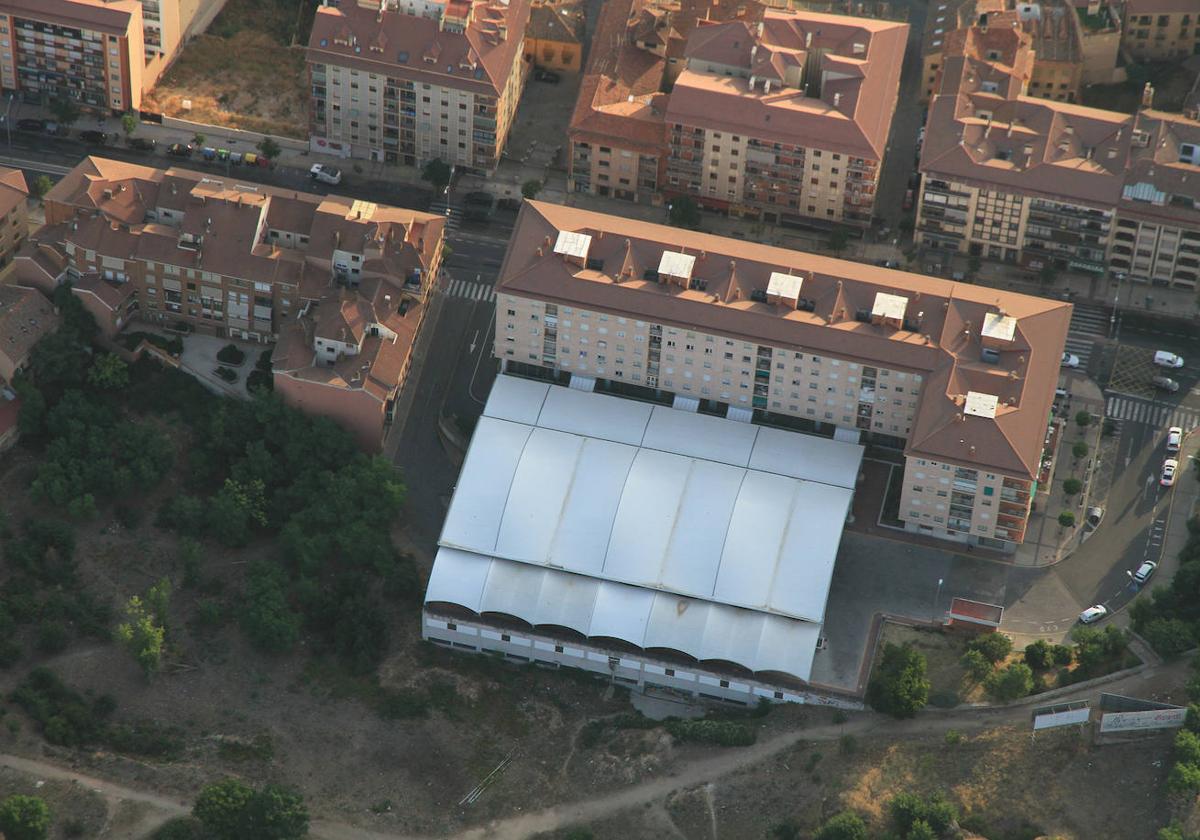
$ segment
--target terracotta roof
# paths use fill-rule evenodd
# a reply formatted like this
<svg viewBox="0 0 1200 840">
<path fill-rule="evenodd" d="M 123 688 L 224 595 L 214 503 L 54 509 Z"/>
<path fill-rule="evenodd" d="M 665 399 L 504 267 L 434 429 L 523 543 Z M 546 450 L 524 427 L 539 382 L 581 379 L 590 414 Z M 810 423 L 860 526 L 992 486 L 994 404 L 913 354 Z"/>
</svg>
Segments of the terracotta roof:
<svg viewBox="0 0 1200 840">
<path fill-rule="evenodd" d="M 1124 174 L 1124 185 L 1120 206 L 1122 216 L 1132 216 L 1200 229 L 1200 155 L 1194 152 L 1190 162 L 1181 158 L 1181 147 L 1186 144 L 1200 150 L 1200 121 L 1178 114 L 1142 109 L 1134 121 L 1134 140 L 1130 147 L 1130 159 Z"/>
<path fill-rule="evenodd" d="M 530 12 L 530 0 L 474 0 L 460 4 L 464 13 L 469 9 L 470 22 L 463 31 L 452 31 L 450 27 L 442 28 L 438 19 L 347 2 L 339 6 L 321 5 L 317 9 L 307 49 L 308 62 L 353 67 L 382 74 L 496 96 L 504 91 L 516 60 Z M 447 7 L 443 19 L 455 11 Z"/>
<path fill-rule="evenodd" d="M 29 193 L 24 174 L 21 170 L 0 166 L 0 217 L 7 216 L 11 211 L 24 204 L 28 198 Z"/>
<path fill-rule="evenodd" d="M 22 365 L 35 344 L 45 335 L 56 330 L 59 324 L 59 318 L 49 300 L 38 291 L 13 285 L 0 284 L 0 351 L 13 367 Z"/>
<path fill-rule="evenodd" d="M 525 34 L 527 38 L 571 44 L 582 44 L 582 9 L 578 6 L 567 7 L 555 4 L 539 3 L 532 6 Z"/>
<path fill-rule="evenodd" d="M 1036 474 L 1071 311 L 1069 304 L 747 242 L 539 202 L 524 203 L 497 285 L 498 292 L 584 307 L 791 349 L 826 353 L 846 360 L 917 373 L 925 378 L 907 452 L 1030 478 Z M 643 271 L 657 266 L 664 250 L 683 250 L 697 258 L 692 276 L 706 281 L 703 291 L 643 279 Z M 802 275 L 801 295 L 811 304 L 811 311 L 777 307 L 751 299 L 766 288 L 772 271 Z M 548 246 L 564 230 L 592 234 L 588 259 L 601 261 L 602 269 L 586 269 L 565 260 Z M 1012 340 L 997 346 L 996 362 L 983 361 L 981 331 L 985 316 L 1001 313 L 1016 319 Z M 906 298 L 903 328 L 860 321 L 858 312 L 871 310 L 880 291 Z M 987 392 L 1000 400 L 994 420 L 963 412 L 966 391 Z"/>
<path fill-rule="evenodd" d="M 97 30 L 116 35 L 124 35 L 142 20 L 142 4 L 133 0 L 5 0 L 2 11 L 7 14 L 53 23 L 64 26 L 73 26 Z"/>
<path fill-rule="evenodd" d="M 89 273 L 80 276 L 72 285 L 73 292 L 82 293 L 89 293 L 94 295 L 109 309 L 115 311 L 123 307 L 135 293 L 135 285 L 129 282 L 119 283 L 108 280 L 96 273 Z"/>
<path fill-rule="evenodd" d="M 699 26 L 688 45 L 689 67 L 676 80 L 668 103 L 667 122 L 712 127 L 775 141 L 838 150 L 875 159 L 883 158 L 895 108 L 908 29 L 907 24 L 808 12 L 786 12 L 772 9 L 765 12 L 758 28 L 741 21 Z M 811 52 L 819 55 L 817 72 L 831 76 L 817 91 L 811 86 L 815 80 L 804 76 Z M 693 70 L 692 59 L 735 68 L 740 74 L 728 76 Z"/>
</svg>

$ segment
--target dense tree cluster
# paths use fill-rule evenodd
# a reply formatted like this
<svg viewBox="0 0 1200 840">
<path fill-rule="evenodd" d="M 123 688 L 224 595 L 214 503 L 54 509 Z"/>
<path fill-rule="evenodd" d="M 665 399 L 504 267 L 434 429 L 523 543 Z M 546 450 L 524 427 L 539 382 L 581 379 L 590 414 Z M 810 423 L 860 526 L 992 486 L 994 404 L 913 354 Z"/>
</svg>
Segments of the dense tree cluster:
<svg viewBox="0 0 1200 840">
<path fill-rule="evenodd" d="M 1140 598 L 1131 604 L 1130 613 L 1134 629 L 1165 658 L 1174 658 L 1195 646 L 1200 639 L 1200 518 L 1188 521 L 1189 537 L 1179 556 L 1179 567 L 1168 586 L 1155 587 L 1151 599 Z"/>
<path fill-rule="evenodd" d="M 927 703 L 930 685 L 926 675 L 927 665 L 925 657 L 909 644 L 901 645 L 887 643 L 883 650 L 880 663 L 876 667 L 868 686 L 867 700 L 874 709 L 900 718 L 912 717 Z"/>
</svg>

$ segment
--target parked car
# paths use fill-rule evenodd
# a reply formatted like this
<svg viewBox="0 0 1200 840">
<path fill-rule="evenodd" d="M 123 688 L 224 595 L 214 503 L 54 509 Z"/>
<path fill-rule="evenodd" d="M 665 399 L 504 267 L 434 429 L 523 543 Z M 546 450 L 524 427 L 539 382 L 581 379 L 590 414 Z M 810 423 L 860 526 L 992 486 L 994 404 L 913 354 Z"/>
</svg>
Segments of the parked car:
<svg viewBox="0 0 1200 840">
<path fill-rule="evenodd" d="M 880 259 L 875 263 L 879 266 L 891 269 L 897 269 L 900 265 L 898 261 L 886 259 Z"/>
<path fill-rule="evenodd" d="M 310 169 L 310 177 L 321 182 L 329 184 L 336 185 L 340 183 L 342 179 L 342 174 L 340 170 L 330 165 L 317 163 L 312 165 Z"/>
<path fill-rule="evenodd" d="M 1176 480 L 1178 467 L 1178 461 L 1174 459 L 1166 459 L 1163 464 L 1161 473 L 1160 484 L 1165 487 L 1169 487 L 1173 486 Z"/>
<path fill-rule="evenodd" d="M 193 148 L 190 144 L 174 143 L 167 147 L 166 151 L 168 155 L 179 157 L 190 157 L 193 152 Z"/>
<path fill-rule="evenodd" d="M 69 129 L 65 126 L 53 121 L 45 121 L 43 130 L 47 135 L 52 136 L 65 137 L 69 136 Z"/>
<path fill-rule="evenodd" d="M 1179 383 L 1175 380 L 1165 376 L 1156 376 L 1152 378 L 1151 383 L 1155 388 L 1173 393 L 1179 390 Z"/>
<path fill-rule="evenodd" d="M 223 162 L 227 162 L 230 158 L 230 151 L 223 148 L 219 148 L 216 152 L 216 156 L 218 161 Z"/>
<path fill-rule="evenodd" d="M 552 84 L 558 84 L 561 80 L 561 76 L 557 73 L 553 71 L 542 69 L 536 69 L 534 75 L 535 80 Z"/>
<path fill-rule="evenodd" d="M 1061 361 L 1061 366 L 1068 368 L 1077 368 L 1080 362 L 1079 357 L 1076 355 L 1064 352 Z"/>
<path fill-rule="evenodd" d="M 153 152 L 156 147 L 156 141 L 151 139 L 139 138 L 129 138 L 127 141 L 127 146 L 132 149 L 145 152 Z"/>
<path fill-rule="evenodd" d="M 258 166 L 258 156 L 256 153 L 245 153 L 243 156 L 243 163 L 248 166 Z"/>
<path fill-rule="evenodd" d="M 1080 623 L 1089 624 L 1096 622 L 1105 617 L 1108 613 L 1108 609 L 1103 605 L 1094 605 L 1082 611 L 1079 618 Z"/>
<path fill-rule="evenodd" d="M 474 191 L 466 194 L 464 200 L 467 205 L 481 206 L 490 208 L 493 204 L 493 197 L 490 193 L 483 191 Z"/>
<path fill-rule="evenodd" d="M 902 209 L 906 211 L 912 209 L 914 202 L 914 190 L 908 188 L 904 196 Z"/>
<path fill-rule="evenodd" d="M 1157 563 L 1146 559 L 1133 574 L 1133 580 L 1139 584 L 1143 584 L 1149 579 L 1156 569 Z"/>
<path fill-rule="evenodd" d="M 1102 507 L 1094 506 L 1088 509 L 1085 520 L 1086 526 L 1091 529 L 1097 528 L 1103 519 L 1105 511 Z"/>
<path fill-rule="evenodd" d="M 80 140 L 86 143 L 96 145 L 105 145 L 108 141 L 108 135 L 101 131 L 93 130 L 84 130 L 79 133 Z"/>
<path fill-rule="evenodd" d="M 1181 447 L 1183 432 L 1182 427 L 1170 427 L 1167 434 L 1166 443 L 1166 450 L 1169 452 L 1179 452 Z"/>
<path fill-rule="evenodd" d="M 41 133 L 45 131 L 46 121 L 39 119 L 26 118 L 17 120 L 16 127 L 19 131 Z"/>
<path fill-rule="evenodd" d="M 204 147 L 201 151 L 202 157 L 207 161 L 214 161 L 217 157 L 217 149 L 210 147 Z"/>
<path fill-rule="evenodd" d="M 1176 354 L 1165 351 L 1156 351 L 1153 360 L 1154 364 L 1163 367 L 1177 369 L 1184 366 L 1184 359 Z"/>
<path fill-rule="evenodd" d="M 229 161 L 234 165 L 242 165 L 244 158 L 243 153 L 238 152 L 234 152 L 229 155 Z"/>
<path fill-rule="evenodd" d="M 489 221 L 491 217 L 491 209 L 475 205 L 477 206 L 468 206 L 463 213 L 463 219 L 467 221 L 480 222 L 485 222 Z"/>
</svg>

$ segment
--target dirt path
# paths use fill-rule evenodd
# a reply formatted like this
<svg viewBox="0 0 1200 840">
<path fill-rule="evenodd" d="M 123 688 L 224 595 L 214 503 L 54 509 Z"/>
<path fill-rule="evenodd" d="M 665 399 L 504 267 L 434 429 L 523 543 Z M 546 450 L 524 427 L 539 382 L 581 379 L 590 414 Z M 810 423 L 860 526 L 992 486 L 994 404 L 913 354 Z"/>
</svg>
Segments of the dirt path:
<svg viewBox="0 0 1200 840">
<path fill-rule="evenodd" d="M 525 840 L 534 834 L 601 819 L 625 810 L 652 803 L 673 793 L 714 782 L 738 770 L 763 761 L 801 742 L 833 741 L 847 734 L 860 738 L 877 734 L 900 739 L 943 734 L 951 728 L 967 734 L 1006 724 L 1028 724 L 1031 707 L 1038 704 L 1036 696 L 1020 703 L 1000 708 L 982 708 L 923 713 L 910 720 L 897 721 L 875 714 L 857 714 L 843 724 L 825 724 L 780 733 L 747 748 L 727 751 L 690 763 L 674 774 L 645 781 L 639 785 L 531 813 L 507 818 L 441 838 L 437 840 Z M 189 812 L 189 803 L 126 787 L 43 761 L 0 754 L 0 765 L 39 777 L 76 781 L 114 802 L 124 800 L 143 803 L 163 812 L 164 819 Z M 316 840 L 435 840 L 431 837 L 376 832 L 333 821 L 314 820 L 309 834 Z M 1103 690 L 1124 694 L 1153 679 L 1171 678 L 1180 681 L 1188 663 L 1178 662 L 1152 668 L 1104 685 Z M 1078 691 L 1078 698 L 1094 696 L 1096 687 Z M 1056 697 L 1055 702 L 1076 698 L 1072 695 Z"/>
</svg>

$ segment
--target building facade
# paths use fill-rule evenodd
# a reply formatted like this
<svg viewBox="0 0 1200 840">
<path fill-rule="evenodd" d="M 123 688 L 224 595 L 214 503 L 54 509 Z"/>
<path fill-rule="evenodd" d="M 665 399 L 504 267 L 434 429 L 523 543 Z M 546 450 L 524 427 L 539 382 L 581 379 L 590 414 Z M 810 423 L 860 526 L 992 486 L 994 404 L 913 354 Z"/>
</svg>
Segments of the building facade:
<svg viewBox="0 0 1200 840">
<path fill-rule="evenodd" d="M 27 210 L 28 190 L 23 171 L 0 166 L 0 277 L 8 272 L 14 254 L 27 237 L 29 224 Z"/>
<path fill-rule="evenodd" d="M 0 6 L 0 83 L 6 91 L 18 91 L 26 101 L 47 105 L 52 99 L 68 99 L 81 107 L 104 113 L 138 110 L 145 85 L 142 5 L 136 0 L 48 0 L 42 3 L 31 0 L 6 0 Z"/>
<path fill-rule="evenodd" d="M 584 11 L 581 5 L 576 3 L 551 2 L 547 0 L 533 0 L 523 46 L 526 62 L 541 68 L 554 71 L 577 72 L 581 70 L 584 47 Z"/>
<path fill-rule="evenodd" d="M 110 336 L 134 320 L 264 343 L 279 342 L 273 362 L 276 386 L 286 401 L 306 411 L 333 417 L 352 431 L 365 449 L 378 449 L 393 418 L 396 397 L 408 371 L 410 353 L 424 314 L 424 303 L 440 267 L 444 217 L 358 201 L 207 178 L 191 170 L 163 170 L 89 157 L 57 184 L 45 197 L 47 224 L 16 258 L 20 280 L 48 291 L 67 281 Z"/>
<path fill-rule="evenodd" d="M 532 202 L 524 207 L 498 283 L 495 352 L 506 369 L 558 380 L 577 379 L 603 389 L 710 413 L 827 433 L 867 434 L 878 444 L 903 447 L 907 459 L 899 515 L 913 531 L 1010 550 L 1021 542 L 1039 475 L 1050 407 L 1070 313 L 1068 304 L 955 284 L 916 275 Z M 963 482 L 952 500 L 942 478 Z"/>
<path fill-rule="evenodd" d="M 312 90 L 310 132 L 313 149 L 382 162 L 418 167 L 435 158 L 468 170 L 490 172 L 498 165 L 528 71 L 522 45 L 530 8 L 528 0 L 422 0 L 418 2 L 384 1 L 319 6 L 306 54 Z"/>
<path fill-rule="evenodd" d="M 1124 12 L 1123 46 L 1136 61 L 1178 61 L 1200 53 L 1200 10 L 1192 0 L 1126 0 Z"/>
</svg>

